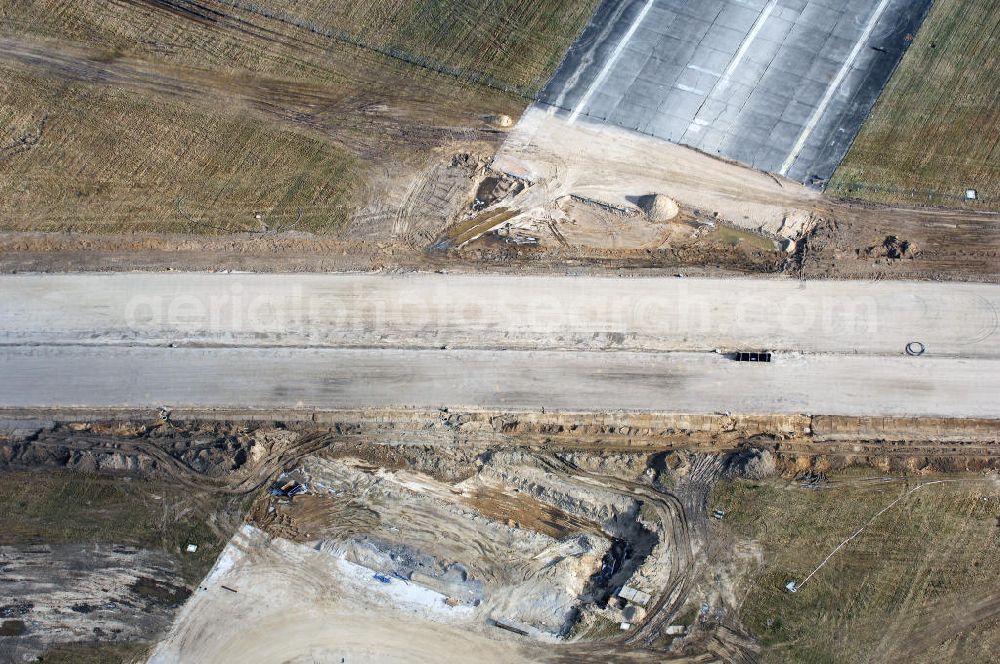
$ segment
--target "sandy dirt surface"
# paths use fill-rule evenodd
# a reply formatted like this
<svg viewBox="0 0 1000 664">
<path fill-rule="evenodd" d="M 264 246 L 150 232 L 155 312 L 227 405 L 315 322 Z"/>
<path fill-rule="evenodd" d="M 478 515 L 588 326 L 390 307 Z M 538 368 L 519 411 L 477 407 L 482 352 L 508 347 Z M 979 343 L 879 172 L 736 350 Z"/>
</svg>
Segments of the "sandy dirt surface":
<svg viewBox="0 0 1000 664">
<path fill-rule="evenodd" d="M 995 395 L 1000 391 L 1000 360 L 832 355 L 775 355 L 772 363 L 739 363 L 715 353 L 676 353 L 359 349 L 309 349 L 98 347 L 11 347 L 0 352 L 0 371 L 7 378 L 0 387 L 0 405 L 9 408 L 125 408 L 148 410 L 164 406 L 255 410 L 294 409 L 302 410 L 371 407 L 490 407 L 502 409 L 621 410 L 708 413 L 712 412 L 981 417 L 1000 417 Z"/>
<path fill-rule="evenodd" d="M 150 664 L 165 664 L 188 661 L 217 662 L 280 662 L 295 661 L 330 662 L 423 662 L 428 661 L 467 662 L 472 651 L 480 661 L 495 662 L 523 661 L 531 658 L 511 635 L 496 634 L 490 637 L 461 628 L 449 614 L 447 604 L 440 608 L 436 620 L 420 620 L 413 613 L 431 613 L 426 606 L 409 604 L 371 578 L 359 579 L 352 575 L 331 554 L 279 539 L 269 546 L 266 535 L 249 526 L 238 533 L 220 557 L 219 562 L 181 612 L 171 632 L 150 657 Z"/>
<path fill-rule="evenodd" d="M 419 460 L 425 451 L 446 448 L 562 449 L 658 452 L 683 449 L 705 453 L 730 453 L 753 441 L 766 445 L 789 473 L 857 464 L 876 466 L 884 472 L 973 471 L 1000 466 L 1000 443 L 995 419 L 903 417 L 646 413 L 605 411 L 599 413 L 465 409 L 291 410 L 257 411 L 174 409 L 166 415 L 109 410 L 100 412 L 62 409 L 44 411 L 49 420 L 32 420 L 24 411 L 0 410 L 0 459 L 11 466 L 43 466 L 92 472 L 128 469 L 167 477 L 190 494 L 192 486 L 239 496 L 259 489 L 269 477 L 315 451 L 343 443 L 356 455 L 365 445 L 410 446 Z M 236 527 L 227 515 L 224 528 Z"/>
<path fill-rule="evenodd" d="M 0 341 L 3 345 L 74 344 L 297 346 L 320 347 L 469 348 L 690 351 L 755 350 L 900 356 L 909 341 L 923 342 L 927 357 L 957 356 L 986 358 L 1000 356 L 1000 288 L 991 285 L 896 282 L 841 282 L 654 278 L 526 277 L 421 274 L 399 277 L 380 275 L 119 274 L 13 275 L 0 277 Z"/>
<path fill-rule="evenodd" d="M 1000 216 L 943 210 L 912 210 L 825 202 L 816 223 L 791 253 L 755 250 L 712 240 L 714 233 L 693 241 L 627 249 L 614 247 L 618 222 L 602 216 L 607 232 L 602 246 L 521 247 L 507 243 L 478 241 L 461 250 L 424 252 L 414 242 L 431 242 L 445 222 L 405 221 L 406 229 L 421 229 L 400 239 L 392 236 L 399 210 L 378 211 L 374 222 L 362 224 L 358 237 L 334 238 L 294 232 L 267 232 L 195 238 L 179 234 L 0 233 L 0 272 L 135 271 L 213 271 L 226 270 L 263 272 L 422 271 L 584 274 L 632 273 L 653 275 L 720 276 L 785 273 L 817 279 L 893 279 L 997 282 L 1000 278 Z M 601 225 L 580 226 L 587 238 L 601 237 Z M 579 227 L 572 226 L 558 231 L 572 242 Z"/>
<path fill-rule="evenodd" d="M 476 651 L 477 661 L 683 661 L 688 651 L 663 638 L 662 630 L 683 606 L 706 599 L 716 606 L 731 605 L 718 578 L 697 588 L 698 600 L 687 597 L 710 562 L 695 559 L 705 540 L 705 498 L 726 464 L 719 457 L 678 456 L 668 468 L 652 463 L 648 454 L 557 454 L 495 450 L 479 453 L 469 449 L 416 454 L 414 449 L 347 447 L 303 458 L 274 484 L 300 482 L 308 494 L 289 499 L 267 495 L 258 498 L 245 525 L 235 536 L 149 660 L 155 664 L 184 661 L 237 661 L 250 655 L 255 661 L 468 661 Z M 727 644 L 746 654 L 756 648 L 704 624 L 697 655 Z M 626 584 L 649 595 L 630 604 L 615 596 Z M 767 454 L 755 455 L 765 468 L 774 465 Z M 746 462 L 733 462 L 734 472 L 743 472 Z M 730 619 L 726 629 L 738 629 L 738 622 Z"/>
<path fill-rule="evenodd" d="M 493 162 L 493 168 L 536 183 L 524 193 L 520 206 L 530 214 L 538 214 L 533 208 L 553 207 L 557 198 L 572 194 L 627 208 L 634 208 L 637 197 L 653 193 L 664 194 L 690 207 L 698 208 L 742 227 L 794 238 L 808 221 L 812 210 L 821 200 L 819 194 L 795 182 L 721 160 L 656 138 L 601 124 L 582 122 L 572 125 L 541 107 L 530 107 L 508 137 Z"/>
<path fill-rule="evenodd" d="M 939 209 L 920 210 L 837 204 L 831 207 L 800 244 L 800 251 L 793 259 L 796 272 L 807 278 L 872 278 L 951 279 L 997 282 L 1000 278 L 1000 215 Z"/>
</svg>

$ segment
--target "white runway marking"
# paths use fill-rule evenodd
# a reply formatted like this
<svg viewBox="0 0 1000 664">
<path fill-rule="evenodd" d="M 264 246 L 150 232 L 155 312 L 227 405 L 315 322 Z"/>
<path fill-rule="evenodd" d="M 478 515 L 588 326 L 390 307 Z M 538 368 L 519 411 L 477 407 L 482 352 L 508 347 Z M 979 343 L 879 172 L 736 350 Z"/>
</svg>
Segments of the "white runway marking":
<svg viewBox="0 0 1000 664">
<path fill-rule="evenodd" d="M 696 89 L 692 87 L 685 85 L 681 84 L 677 84 L 676 87 L 681 90 L 689 92 L 700 95 L 704 94 L 704 91 Z"/>
<path fill-rule="evenodd" d="M 776 6 L 778 0 L 771 0 L 761 13 L 730 63 L 718 82 L 715 89 L 713 89 L 713 93 L 717 90 L 724 90 L 736 68 L 741 64 L 746 54 Z"/>
<path fill-rule="evenodd" d="M 771 0 L 760 14 L 728 66 L 705 99 L 688 130 L 696 132 L 700 131 L 700 127 L 709 123 L 699 122 L 705 103 L 718 91 L 724 91 L 728 86 L 730 78 L 745 57 L 747 52 L 776 6 L 778 0 Z"/>
<path fill-rule="evenodd" d="M 619 57 L 653 5 L 654 0 L 648 0 L 645 5 L 606 63 L 597 77 L 592 83 L 568 120 L 568 124 L 572 125 L 589 103 L 591 97 L 602 84 Z"/>
<path fill-rule="evenodd" d="M 819 104 L 805 126 L 793 148 L 783 164 L 779 172 L 782 175 L 786 175 L 798 157 L 840 85 L 850 70 L 859 53 L 870 37 L 878 20 L 880 19 L 890 0 L 882 0 L 872 15 L 867 24 L 864 31 L 836 76 L 829 86 Z"/>
<path fill-rule="evenodd" d="M 719 73 L 693 64 L 689 64 L 686 68 L 693 70 L 710 75 L 714 77 L 719 77 L 722 75 Z"/>
</svg>

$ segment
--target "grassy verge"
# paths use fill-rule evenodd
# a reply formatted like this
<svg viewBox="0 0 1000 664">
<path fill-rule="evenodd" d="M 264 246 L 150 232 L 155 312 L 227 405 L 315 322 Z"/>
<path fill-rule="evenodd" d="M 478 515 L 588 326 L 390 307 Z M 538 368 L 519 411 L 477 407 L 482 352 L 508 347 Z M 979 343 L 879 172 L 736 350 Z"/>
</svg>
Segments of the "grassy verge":
<svg viewBox="0 0 1000 664">
<path fill-rule="evenodd" d="M 280 231 L 343 232 L 357 207 L 387 198 L 400 171 L 423 166 L 440 148 L 464 141 L 497 142 L 498 135 L 484 131 L 483 116 L 499 113 L 517 116 L 549 76 L 597 2 L 492 0 L 476 3 L 412 0 L 326 2 L 319 0 L 208 0 L 199 3 L 134 0 L 111 3 L 82 0 L 66 12 L 61 0 L 29 0 L 0 7 L 0 230 L 112 232 L 155 231 L 209 233 Z"/>
<path fill-rule="evenodd" d="M 840 551 L 794 595 L 783 590 L 789 580 L 801 582 L 838 545 L 883 508 L 927 478 L 888 482 L 850 475 L 836 478 L 826 489 L 809 490 L 776 481 L 719 483 L 711 504 L 728 512 L 722 526 L 761 543 L 765 563 L 744 579 L 740 591 L 743 597 L 740 617 L 763 643 L 765 662 L 987 661 L 1000 645 L 1000 598 L 995 595 L 1000 583 L 1000 489 L 995 482 L 948 482 L 919 488 L 883 514 Z"/>
<path fill-rule="evenodd" d="M 892 204 L 948 206 L 1000 210 L 1000 3 L 977 0 L 937 0 L 827 190 L 829 194 Z M 964 201 L 964 191 L 970 187 L 979 191 L 979 201 Z"/>
<path fill-rule="evenodd" d="M 219 4 L 236 11 L 242 10 L 257 16 L 266 16 L 325 38 L 379 52 L 404 62 L 528 96 L 539 92 L 560 61 L 565 50 L 597 5 L 594 0 L 575 2 L 568 0 L 484 0 L 480 2 L 455 2 L 451 0 L 390 0 L 386 2 L 350 1 L 333 3 L 323 0 L 274 0 L 252 3 L 235 0 L 219 0 Z"/>
<path fill-rule="evenodd" d="M 192 232 L 205 233 L 251 231 L 295 225 L 295 230 L 333 232 L 344 226 L 348 218 L 356 160 L 344 150 L 314 138 L 252 117 L 215 113 L 177 100 L 155 99 L 141 92 L 82 85 L 67 87 L 46 78 L 13 73 L 6 79 L 7 102 L 0 102 L 0 120 L 20 126 L 23 133 L 34 133 L 44 118 L 39 145 L 0 164 L 0 186 L 5 194 L 0 205 L 0 227 L 11 230 L 114 232 L 131 231 Z"/>
</svg>

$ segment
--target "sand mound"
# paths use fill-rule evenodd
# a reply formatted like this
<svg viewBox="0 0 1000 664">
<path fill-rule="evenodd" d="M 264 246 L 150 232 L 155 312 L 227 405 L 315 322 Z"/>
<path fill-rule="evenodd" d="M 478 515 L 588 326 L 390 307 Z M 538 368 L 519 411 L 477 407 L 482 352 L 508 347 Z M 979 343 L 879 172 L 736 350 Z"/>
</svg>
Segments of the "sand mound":
<svg viewBox="0 0 1000 664">
<path fill-rule="evenodd" d="M 649 194 L 639 198 L 638 205 L 647 215 L 653 222 L 666 222 L 676 217 L 679 213 L 679 208 L 674 200 L 661 194 Z"/>
</svg>

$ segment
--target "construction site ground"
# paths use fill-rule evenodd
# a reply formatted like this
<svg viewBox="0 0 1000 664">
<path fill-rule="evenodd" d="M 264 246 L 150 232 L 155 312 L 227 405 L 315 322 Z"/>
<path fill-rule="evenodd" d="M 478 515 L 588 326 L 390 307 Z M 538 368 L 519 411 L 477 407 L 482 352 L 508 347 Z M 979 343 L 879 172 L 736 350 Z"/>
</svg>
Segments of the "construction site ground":
<svg viewBox="0 0 1000 664">
<path fill-rule="evenodd" d="M 585 238 L 600 236 L 603 228 L 640 239 L 633 246 L 596 245 L 586 238 L 583 245 L 564 245 L 549 231 L 537 234 L 551 239 L 548 246 L 518 245 L 489 234 L 461 248 L 427 251 L 449 222 L 433 218 L 420 237 L 395 238 L 387 229 L 365 235 L 319 236 L 292 232 L 274 233 L 266 232 L 193 238 L 186 235 L 0 233 L 0 270 L 5 273 L 127 270 L 166 271 L 334 272 L 345 271 L 417 272 L 428 271 L 557 274 L 627 274 L 707 276 L 775 275 L 823 279 L 901 279 L 997 282 L 1000 277 L 1000 217 L 987 213 L 942 210 L 915 210 L 821 201 L 812 213 L 812 222 L 791 253 L 778 249 L 779 243 L 755 233 L 745 237 L 721 224 L 714 228 L 695 222 L 696 203 L 675 223 L 659 227 L 650 246 L 642 219 L 625 219 L 625 231 L 614 230 L 623 223 L 621 215 L 584 206 L 588 226 L 572 226 Z M 472 196 L 474 182 L 464 185 Z"/>
<path fill-rule="evenodd" d="M 537 1 L 97 0 L 0 2 L 0 660 L 114 664 L 214 662 L 726 662 L 988 661 L 1000 647 L 1000 400 L 1000 217 L 996 213 L 995 10 L 978 0 L 938 0 L 826 195 L 788 179 L 623 128 L 567 118 L 533 104 L 574 43 L 586 54 L 588 17 L 619 15 L 593 49 L 613 64 L 646 13 L 687 41 L 690 11 L 703 12 L 731 69 L 770 58 L 755 40 L 768 27 L 822 28 L 825 0 L 684 3 L 680 0 Z M 885 59 L 858 23 L 864 59 Z M 806 64 L 791 52 L 781 70 Z M 855 4 L 880 13 L 889 2 Z"/>
<path fill-rule="evenodd" d="M 31 468 L 90 487 L 145 492 L 164 482 L 215 500 L 195 503 L 198 513 L 226 526 L 247 519 L 204 578 L 182 584 L 192 594 L 162 641 L 163 623 L 134 626 L 106 644 L 107 661 L 131 661 L 127 644 L 150 643 L 151 661 L 285 661 L 306 656 L 316 661 L 459 660 L 473 649 L 487 661 L 749 661 L 773 661 L 894 649 L 920 624 L 932 595 L 967 610 L 957 622 L 945 622 L 913 657 L 986 652 L 996 640 L 990 597 L 958 602 L 968 584 L 990 588 L 998 509 L 996 431 L 990 422 L 829 418 L 633 417 L 443 413 L 400 413 L 343 414 L 328 425 L 141 419 L 66 422 L 5 420 L 0 448 L 6 468 Z M 782 590 L 787 578 L 800 580 L 839 543 L 904 492 L 929 482 L 848 546 L 795 595 Z M 801 621 L 872 592 L 891 599 L 901 584 L 913 588 L 904 614 L 892 602 L 868 603 L 864 614 L 851 612 L 819 631 Z M 36 592 L 17 620 L 55 646 L 68 637 L 37 629 L 73 597 Z M 624 555 L 607 588 L 627 584 L 652 595 L 647 607 L 603 599 L 608 546 L 617 540 Z M 288 500 L 265 492 L 277 478 L 304 483 L 308 493 Z M 133 538 L 111 512 L 98 540 L 119 543 Z M 186 533 L 162 550 L 180 560 L 182 543 L 213 538 Z M 874 627 L 893 617 L 898 641 L 886 643 Z M 899 573 L 922 559 L 930 576 Z M 82 562 L 76 566 L 107 576 L 107 565 Z M 684 625 L 683 635 L 664 636 L 667 625 Z M 93 622 L 102 612 L 69 613 Z M 963 547 L 969 536 L 982 538 L 982 546 Z M 970 574 L 946 575 L 957 564 Z M 943 499 L 956 509 L 938 510 Z"/>
</svg>

